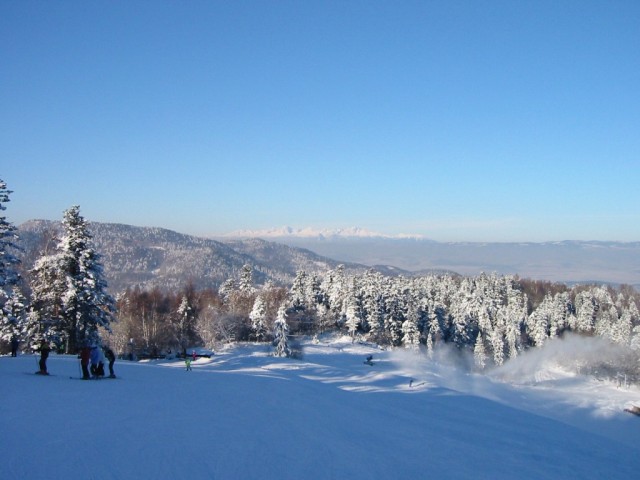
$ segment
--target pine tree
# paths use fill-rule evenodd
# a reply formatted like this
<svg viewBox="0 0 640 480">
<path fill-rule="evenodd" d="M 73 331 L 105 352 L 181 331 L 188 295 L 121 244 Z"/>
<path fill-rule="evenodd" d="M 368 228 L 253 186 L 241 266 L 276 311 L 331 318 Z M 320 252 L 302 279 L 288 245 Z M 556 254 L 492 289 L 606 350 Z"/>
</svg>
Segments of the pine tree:
<svg viewBox="0 0 640 480">
<path fill-rule="evenodd" d="M 409 349 L 418 350 L 420 343 L 420 333 L 414 320 L 409 317 L 402 325 L 402 331 L 403 335 L 402 342 L 405 348 Z"/>
<path fill-rule="evenodd" d="M 0 338 L 7 342 L 20 342 L 25 332 L 27 311 L 26 300 L 18 288 L 14 286 L 10 295 L 2 307 L 0 313 Z"/>
<path fill-rule="evenodd" d="M 551 294 L 547 294 L 540 305 L 534 310 L 527 320 L 527 331 L 530 338 L 534 345 L 538 347 L 542 347 L 549 337 L 549 330 L 553 301 Z"/>
<path fill-rule="evenodd" d="M 20 276 L 16 269 L 20 261 L 11 251 L 17 252 L 21 249 L 15 243 L 18 239 L 15 227 L 7 221 L 5 215 L 0 215 L 0 338 L 9 341 L 16 341 L 20 339 L 24 325 L 25 315 L 25 300 L 17 286 L 20 280 Z M 0 178 L 0 212 L 6 210 L 4 203 L 10 202 L 9 196 L 12 192 L 6 188 L 6 183 Z"/>
<path fill-rule="evenodd" d="M 262 296 L 263 295 L 258 295 L 255 301 L 251 312 L 250 313 L 249 317 L 251 321 L 251 328 L 258 342 L 262 341 L 262 340 L 266 333 L 266 322 L 267 312 L 266 305 Z"/>
<path fill-rule="evenodd" d="M 195 306 L 193 304 L 193 298 L 194 292 L 192 289 L 188 288 L 186 293 L 182 296 L 180 304 L 176 311 L 175 328 L 174 326 L 175 337 L 183 353 L 190 346 L 188 345 L 199 339 L 198 338 L 197 331 L 197 314 Z"/>
<path fill-rule="evenodd" d="M 577 294 L 575 299 L 576 315 L 576 325 L 575 327 L 577 331 L 585 333 L 592 333 L 594 330 L 596 317 L 599 307 L 597 299 L 590 290 L 585 290 Z"/>
<path fill-rule="evenodd" d="M 474 358 L 476 367 L 481 370 L 485 369 L 487 358 L 483 337 L 480 332 L 477 336 L 475 345 L 474 350 Z"/>
<path fill-rule="evenodd" d="M 44 342 L 50 348 L 59 348 L 66 338 L 63 313 L 64 308 L 63 297 L 66 286 L 66 279 L 63 274 L 61 254 L 45 255 L 37 259 L 33 268 L 29 273 L 31 293 L 31 301 L 26 324 L 25 333 L 29 346 L 34 350 L 41 347 Z"/>
<path fill-rule="evenodd" d="M 384 329 L 384 297 L 382 293 L 384 279 L 380 273 L 369 270 L 365 275 L 363 282 L 363 315 L 368 333 L 368 337 L 374 341 L 380 340 Z"/>
<path fill-rule="evenodd" d="M 92 246 L 92 239 L 86 220 L 80 215 L 79 206 L 74 206 L 64 212 L 62 237 L 58 245 L 58 254 L 43 257 L 37 262 L 33 274 L 33 286 L 32 313 L 30 317 L 30 328 L 32 335 L 49 337 L 55 344 L 64 339 L 67 353 L 74 353 L 83 345 L 100 345 L 99 327 L 109 331 L 115 309 L 115 301 L 107 291 L 107 285 L 99 255 Z"/>
<path fill-rule="evenodd" d="M 289 328 L 286 319 L 286 309 L 284 305 L 279 308 L 274 325 L 274 341 L 275 349 L 274 356 L 279 357 L 291 357 L 291 352 L 288 341 L 288 336 Z"/>
<path fill-rule="evenodd" d="M 352 339 L 352 342 L 355 341 L 355 336 L 358 330 L 364 322 L 363 321 L 363 314 L 362 301 L 360 289 L 356 278 L 353 278 L 345 302 L 345 325 Z"/>
<path fill-rule="evenodd" d="M 16 232 L 16 227 L 6 220 L 5 215 L 0 215 L 0 305 L 10 294 L 11 287 L 17 284 L 20 278 L 16 268 L 20 261 L 11 251 L 12 250 L 16 252 L 20 250 L 16 243 L 18 236 Z M 7 210 L 4 204 L 10 201 L 9 197 L 12 192 L 6 188 L 6 183 L 0 178 L 0 212 Z"/>
<path fill-rule="evenodd" d="M 254 291 L 253 280 L 253 268 L 248 264 L 243 265 L 238 286 L 240 293 L 244 296 L 248 296 L 252 295 Z"/>
<path fill-rule="evenodd" d="M 232 298 L 237 290 L 235 281 L 232 279 L 228 279 L 223 282 L 218 291 L 219 294 L 225 303 L 231 303 Z"/>
<path fill-rule="evenodd" d="M 307 273 L 303 270 L 296 271 L 297 272 L 289 292 L 290 304 L 294 310 L 299 311 L 305 310 L 307 306 Z"/>
</svg>

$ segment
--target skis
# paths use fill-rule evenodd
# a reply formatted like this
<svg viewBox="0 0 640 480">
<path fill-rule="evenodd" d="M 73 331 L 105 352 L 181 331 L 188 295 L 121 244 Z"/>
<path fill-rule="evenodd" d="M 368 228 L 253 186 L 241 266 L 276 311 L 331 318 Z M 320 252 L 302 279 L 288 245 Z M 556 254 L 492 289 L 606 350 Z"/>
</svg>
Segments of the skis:
<svg viewBox="0 0 640 480">
<path fill-rule="evenodd" d="M 92 380 L 96 381 L 107 380 L 112 380 L 121 379 L 121 377 L 112 376 L 95 377 L 91 377 L 87 378 L 71 376 L 68 378 L 78 380 L 88 380 L 86 381 Z"/>
</svg>

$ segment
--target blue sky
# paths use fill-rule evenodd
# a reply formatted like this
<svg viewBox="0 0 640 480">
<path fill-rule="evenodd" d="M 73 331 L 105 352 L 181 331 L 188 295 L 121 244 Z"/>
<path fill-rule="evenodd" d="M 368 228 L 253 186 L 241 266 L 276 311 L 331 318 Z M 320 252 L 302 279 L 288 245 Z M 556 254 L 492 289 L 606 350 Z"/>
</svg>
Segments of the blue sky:
<svg viewBox="0 0 640 480">
<path fill-rule="evenodd" d="M 640 240 L 640 1 L 191 1 L 36 2 L 1 0 L 0 15 L 0 176 L 14 192 L 5 214 L 15 225 L 32 218 L 60 219 L 64 210 L 77 203 L 88 220 L 163 227 L 199 235 L 284 226 L 328 228 L 360 227 L 388 234 L 413 233 L 444 241 Z"/>
</svg>

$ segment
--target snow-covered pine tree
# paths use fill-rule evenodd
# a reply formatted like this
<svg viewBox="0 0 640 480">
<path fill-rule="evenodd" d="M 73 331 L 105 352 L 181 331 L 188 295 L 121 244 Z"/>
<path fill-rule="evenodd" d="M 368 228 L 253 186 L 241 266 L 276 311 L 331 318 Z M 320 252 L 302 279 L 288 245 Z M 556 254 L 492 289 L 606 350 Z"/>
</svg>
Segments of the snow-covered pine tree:
<svg viewBox="0 0 640 480">
<path fill-rule="evenodd" d="M 245 264 L 242 268 L 240 278 L 238 283 L 238 287 L 240 294 L 244 296 L 248 296 L 252 295 L 255 290 L 253 283 L 253 269 L 251 265 Z"/>
<path fill-rule="evenodd" d="M 174 337 L 180 346 L 183 352 L 198 338 L 197 329 L 197 313 L 192 301 L 196 291 L 189 287 L 182 297 L 180 304 L 176 310 L 174 330 Z"/>
<path fill-rule="evenodd" d="M 418 307 L 412 302 L 408 307 L 406 319 L 402 325 L 402 342 L 405 348 L 415 350 L 419 349 L 420 341 L 420 332 L 418 326 L 419 314 Z"/>
<path fill-rule="evenodd" d="M 262 295 L 258 295 L 255 300 L 252 310 L 249 315 L 251 322 L 251 328 L 255 337 L 258 342 L 262 341 L 266 333 L 266 328 L 267 308 Z"/>
<path fill-rule="evenodd" d="M 92 239 L 86 220 L 80 215 L 80 207 L 76 205 L 65 211 L 62 222 L 63 233 L 59 246 L 59 264 L 67 286 L 62 296 L 63 315 L 67 340 L 66 353 L 75 353 L 81 345 L 100 344 L 99 326 L 110 332 L 110 323 L 114 320 L 115 300 L 107 291 L 107 285 L 99 255 L 93 248 Z"/>
<path fill-rule="evenodd" d="M 369 269 L 365 274 L 362 282 L 363 296 L 363 317 L 368 333 L 368 337 L 374 341 L 379 341 L 382 337 L 384 329 L 384 297 L 382 293 L 384 286 L 384 279 L 380 273 Z"/>
<path fill-rule="evenodd" d="M 631 313 L 628 308 L 623 308 L 622 314 L 618 320 L 612 326 L 610 334 L 610 338 L 617 344 L 628 346 L 630 345 L 632 329 L 633 326 Z"/>
<path fill-rule="evenodd" d="M 634 300 L 630 299 L 627 311 L 629 312 L 630 320 L 632 325 L 631 334 L 629 342 L 632 349 L 636 351 L 640 351 L 640 315 L 639 310 Z"/>
<path fill-rule="evenodd" d="M 307 309 L 307 273 L 303 270 L 298 270 L 294 279 L 291 287 L 289 290 L 290 306 L 296 311 L 301 311 Z"/>
<path fill-rule="evenodd" d="M 364 321 L 362 294 L 359 283 L 355 277 L 352 278 L 349 290 L 345 300 L 345 325 L 352 339 L 352 342 L 355 341 L 355 335 L 359 328 L 363 325 Z"/>
<path fill-rule="evenodd" d="M 28 344 L 34 350 L 40 347 L 44 341 L 51 348 L 59 348 L 66 338 L 63 314 L 64 307 L 63 302 L 63 297 L 66 287 L 66 279 L 62 267 L 62 259 L 60 254 L 44 255 L 37 259 L 33 268 L 29 273 L 31 296 L 30 307 L 28 313 L 25 334 Z"/>
<path fill-rule="evenodd" d="M 21 250 L 15 243 L 18 239 L 15 226 L 8 222 L 5 216 L 0 214 L 0 337 L 8 341 L 21 338 L 24 316 L 25 300 L 17 286 L 20 278 L 16 268 L 20 262 L 18 258 L 13 252 L 17 252 Z M 12 191 L 8 190 L 5 182 L 0 178 L 0 213 L 7 209 L 4 204 L 9 202 Z"/>
<path fill-rule="evenodd" d="M 313 274 L 308 274 L 305 284 L 305 292 L 304 297 L 307 305 L 307 309 L 309 309 L 316 313 L 324 308 L 323 304 L 325 303 L 323 294 L 321 290 L 321 282 L 317 275 Z"/>
<path fill-rule="evenodd" d="M 326 291 L 330 312 L 334 319 L 339 323 L 343 320 L 343 316 L 345 311 L 345 307 L 344 303 L 348 291 L 347 282 L 344 265 L 340 264 L 335 270 L 329 270 L 326 275 L 323 284 L 324 290 Z"/>
<path fill-rule="evenodd" d="M 26 326 L 26 315 L 27 313 L 26 300 L 17 286 L 14 286 L 11 293 L 2 306 L 0 312 L 0 338 L 8 343 L 14 341 L 18 342 L 22 340 Z"/>
<path fill-rule="evenodd" d="M 543 346 L 546 341 L 549 337 L 549 332 L 550 320 L 552 315 L 553 299 L 550 293 L 548 293 L 540 304 L 531 314 L 526 321 L 527 332 L 531 340 L 535 346 L 539 347 Z"/>
<path fill-rule="evenodd" d="M 527 316 L 527 295 L 517 288 L 514 279 L 507 285 L 506 292 L 507 303 L 504 308 L 505 336 L 506 346 L 508 358 L 515 358 L 518 354 L 522 347 L 521 342 L 521 330 Z"/>
<path fill-rule="evenodd" d="M 591 333 L 594 331 L 597 312 L 598 312 L 599 306 L 597 299 L 591 290 L 585 290 L 576 294 L 575 301 L 576 315 L 575 324 L 575 328 L 578 332 L 585 333 Z"/>
<path fill-rule="evenodd" d="M 218 291 L 219 294 L 225 303 L 231 303 L 232 298 L 237 290 L 236 286 L 236 282 L 232 279 L 228 279 L 223 282 Z"/>
<path fill-rule="evenodd" d="M 482 370 L 486 367 L 487 356 L 483 338 L 482 333 L 478 333 L 475 344 L 474 351 L 474 357 L 476 368 Z"/>
<path fill-rule="evenodd" d="M 274 345 L 275 347 L 274 356 L 279 357 L 291 357 L 291 352 L 288 340 L 288 336 L 289 328 L 286 319 L 286 308 L 283 304 L 278 310 L 276 319 L 274 323 Z"/>
<path fill-rule="evenodd" d="M 9 222 L 4 215 L 0 214 L 0 306 L 5 298 L 9 297 L 11 293 L 11 287 L 17 284 L 20 278 L 16 268 L 20 262 L 18 258 L 12 251 L 17 252 L 21 250 L 16 243 L 18 236 L 16 232 L 16 227 Z M 12 191 L 8 190 L 5 182 L 0 178 L 0 212 L 5 211 L 6 207 L 4 204 L 9 202 Z"/>
</svg>

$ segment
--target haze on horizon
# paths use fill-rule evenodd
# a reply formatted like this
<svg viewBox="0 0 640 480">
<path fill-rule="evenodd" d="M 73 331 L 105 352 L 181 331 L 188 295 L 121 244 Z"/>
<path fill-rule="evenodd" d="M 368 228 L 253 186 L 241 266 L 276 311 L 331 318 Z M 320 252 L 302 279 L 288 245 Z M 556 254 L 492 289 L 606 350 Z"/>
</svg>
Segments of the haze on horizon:
<svg viewBox="0 0 640 480">
<path fill-rule="evenodd" d="M 0 176 L 13 192 L 5 214 L 16 225 L 31 219 L 61 220 L 63 211 L 77 203 L 87 220 L 159 227 L 201 236 L 283 227 L 325 229 L 360 228 L 389 235 L 414 234 L 440 241 L 471 241 L 640 240 L 640 28 L 640 3 L 631 1 L 511 2 L 507 1 L 307 2 L 191 2 L 150 1 L 106 3 L 76 1 L 48 2 L 0 2 Z"/>
</svg>

